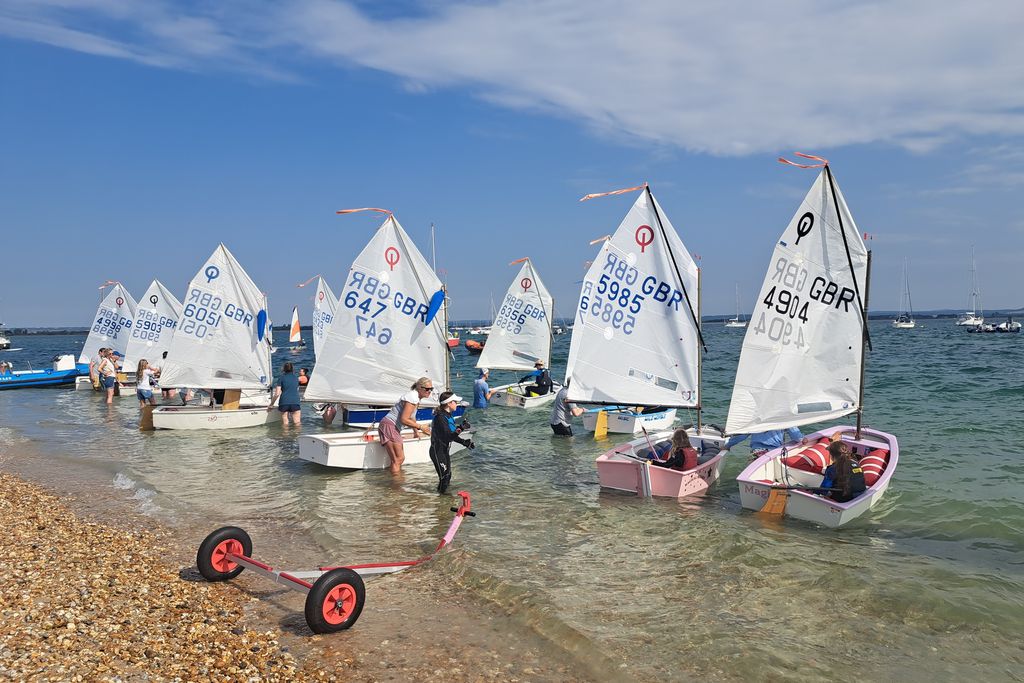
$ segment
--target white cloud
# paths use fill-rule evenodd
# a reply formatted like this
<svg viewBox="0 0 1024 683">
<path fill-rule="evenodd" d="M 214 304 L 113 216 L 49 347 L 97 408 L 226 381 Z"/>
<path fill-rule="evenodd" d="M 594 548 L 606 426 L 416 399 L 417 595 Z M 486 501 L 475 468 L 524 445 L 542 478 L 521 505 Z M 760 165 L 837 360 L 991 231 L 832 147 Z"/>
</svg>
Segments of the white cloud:
<svg viewBox="0 0 1024 683">
<path fill-rule="evenodd" d="M 1024 3 L 992 0 L 965 3 L 784 0 L 768 3 L 619 2 L 614 0 L 506 0 L 439 5 L 423 3 L 415 17 L 376 19 L 350 1 L 296 0 L 275 3 L 225 2 L 187 12 L 153 2 L 16 0 L 0 12 L 0 31 L 10 36 L 168 67 L 237 69 L 278 78 L 300 71 L 308 62 L 367 67 L 396 76 L 411 91 L 461 87 L 498 106 L 539 111 L 582 123 L 599 135 L 722 155 L 737 155 L 794 148 L 823 149 L 870 142 L 900 145 L 913 151 L 928 150 L 966 135 L 1024 134 L 1023 42 L 1019 39 Z"/>
</svg>

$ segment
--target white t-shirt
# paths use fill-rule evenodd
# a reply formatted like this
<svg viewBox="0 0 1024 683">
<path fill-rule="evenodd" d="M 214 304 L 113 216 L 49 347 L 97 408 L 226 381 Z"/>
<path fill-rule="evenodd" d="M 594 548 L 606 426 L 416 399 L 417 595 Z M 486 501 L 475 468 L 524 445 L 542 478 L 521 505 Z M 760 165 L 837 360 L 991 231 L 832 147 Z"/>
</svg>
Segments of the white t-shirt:
<svg viewBox="0 0 1024 683">
<path fill-rule="evenodd" d="M 151 368 L 148 367 L 143 370 L 142 376 L 137 378 L 137 390 L 147 391 L 153 389 L 152 381 L 154 373 Z"/>
<path fill-rule="evenodd" d="M 420 401 L 419 392 L 413 389 L 402 396 L 394 405 L 383 419 L 392 421 L 397 426 L 401 426 L 400 417 L 406 403 L 410 403 L 417 407 Z"/>
</svg>

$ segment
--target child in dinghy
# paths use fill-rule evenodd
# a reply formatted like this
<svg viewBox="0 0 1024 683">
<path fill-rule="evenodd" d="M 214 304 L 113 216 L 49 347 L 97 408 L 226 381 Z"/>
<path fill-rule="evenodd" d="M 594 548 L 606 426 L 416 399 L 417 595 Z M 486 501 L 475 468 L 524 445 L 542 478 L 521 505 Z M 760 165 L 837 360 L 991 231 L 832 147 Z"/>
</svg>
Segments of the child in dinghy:
<svg viewBox="0 0 1024 683">
<path fill-rule="evenodd" d="M 655 466 L 683 471 L 695 468 L 698 463 L 698 452 L 692 447 L 685 429 L 677 429 L 673 434 L 671 440 L 671 448 L 668 456 L 664 460 L 654 459 L 651 464 Z"/>
</svg>

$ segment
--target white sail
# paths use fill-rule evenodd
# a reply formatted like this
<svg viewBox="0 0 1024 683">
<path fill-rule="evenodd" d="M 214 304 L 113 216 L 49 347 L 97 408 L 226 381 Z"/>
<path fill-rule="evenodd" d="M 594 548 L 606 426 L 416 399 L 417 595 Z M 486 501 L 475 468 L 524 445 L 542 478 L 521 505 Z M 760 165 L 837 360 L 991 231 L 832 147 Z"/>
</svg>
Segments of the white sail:
<svg viewBox="0 0 1024 683">
<path fill-rule="evenodd" d="M 93 319 L 90 331 L 79 358 L 79 363 L 88 363 L 97 353 L 100 348 L 110 348 L 124 355 L 128 344 L 132 323 L 136 316 L 137 304 L 128 291 L 119 283 L 114 283 L 100 304 Z"/>
<path fill-rule="evenodd" d="M 511 284 L 494 319 L 490 334 L 476 367 L 509 370 L 533 370 L 537 359 L 549 365 L 551 342 L 551 317 L 553 313 L 553 299 L 534 269 L 530 260 L 526 259 L 516 277 Z"/>
<path fill-rule="evenodd" d="M 314 301 L 313 324 L 312 336 L 313 336 L 314 357 L 318 357 L 325 340 L 327 332 L 335 316 L 338 305 L 338 300 L 324 278 L 319 276 Z"/>
<path fill-rule="evenodd" d="M 573 401 L 640 406 L 694 407 L 700 404 L 698 375 L 699 337 L 695 322 L 698 269 L 690 254 L 649 190 L 645 188 L 610 239 L 606 240 L 585 277 L 575 316 L 566 375 L 571 382 L 568 397 Z"/>
<path fill-rule="evenodd" d="M 742 347 L 726 428 L 729 434 L 757 433 L 834 419 L 857 410 L 862 354 L 863 322 L 862 303 L 866 284 L 867 250 L 837 184 L 829 182 L 827 169 L 823 169 L 776 245 Z"/>
<path fill-rule="evenodd" d="M 430 377 L 440 389 L 447 377 L 446 355 L 447 351 L 445 323 L 440 312 L 427 324 L 426 318 L 432 298 L 440 302 L 441 282 L 394 216 L 389 215 L 369 243 L 356 258 L 347 276 L 334 319 L 328 330 L 305 394 L 305 400 L 378 405 L 391 405 L 421 376 Z"/>
<path fill-rule="evenodd" d="M 289 337 L 289 343 L 301 343 L 301 330 L 298 315 L 297 306 L 294 306 L 291 318 Z"/>
<path fill-rule="evenodd" d="M 189 284 L 178 326 L 173 336 L 167 358 L 162 369 L 160 382 L 162 387 L 190 387 L 216 389 L 261 389 L 270 386 L 272 376 L 269 337 L 266 333 L 267 323 L 266 298 L 225 246 L 220 244 Z"/>
<path fill-rule="evenodd" d="M 139 302 L 128 342 L 123 366 L 126 371 L 133 372 L 142 358 L 148 360 L 151 366 L 161 366 L 163 352 L 168 351 L 173 334 L 181 315 L 182 305 L 174 295 L 158 281 L 154 280 Z"/>
</svg>

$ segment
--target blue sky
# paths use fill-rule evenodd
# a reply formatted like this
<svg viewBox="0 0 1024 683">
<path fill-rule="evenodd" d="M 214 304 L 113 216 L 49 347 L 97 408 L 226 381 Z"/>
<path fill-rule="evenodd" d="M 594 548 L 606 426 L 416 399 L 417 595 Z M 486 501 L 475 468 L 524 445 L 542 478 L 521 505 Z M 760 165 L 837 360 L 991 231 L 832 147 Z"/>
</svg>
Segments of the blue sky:
<svg viewBox="0 0 1024 683">
<path fill-rule="evenodd" d="M 898 307 L 902 259 L 909 256 L 915 309 L 958 308 L 967 305 L 970 247 L 975 244 L 982 297 L 987 309 L 1023 307 L 1024 206 L 1024 7 L 1021 3 L 843 2 L 707 3 L 542 0 L 378 3 L 323 0 L 199 3 L 115 0 L 6 0 L 0 7 L 0 242 L 7 257 L 0 273 L 0 320 L 15 326 L 86 325 L 99 299 L 98 284 L 117 278 L 139 297 L 154 277 L 179 293 L 217 243 L 223 240 L 270 298 L 272 316 L 282 323 L 295 303 L 309 311 L 312 291 L 294 286 L 321 272 L 338 292 L 348 265 L 379 224 L 379 214 L 334 215 L 336 208 L 389 207 L 429 258 L 429 225 L 437 225 L 438 266 L 447 272 L 455 318 L 485 317 L 517 271 L 507 262 L 529 255 L 555 297 L 557 314 L 572 315 L 591 240 L 613 231 L 633 200 L 632 195 L 578 203 L 580 195 L 648 182 L 688 247 L 702 258 L 705 314 L 732 314 L 737 283 L 743 310 L 750 311 L 774 244 L 815 175 L 774 161 L 796 150 L 827 156 L 860 228 L 873 235 L 872 310 Z"/>
</svg>

